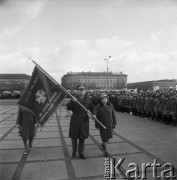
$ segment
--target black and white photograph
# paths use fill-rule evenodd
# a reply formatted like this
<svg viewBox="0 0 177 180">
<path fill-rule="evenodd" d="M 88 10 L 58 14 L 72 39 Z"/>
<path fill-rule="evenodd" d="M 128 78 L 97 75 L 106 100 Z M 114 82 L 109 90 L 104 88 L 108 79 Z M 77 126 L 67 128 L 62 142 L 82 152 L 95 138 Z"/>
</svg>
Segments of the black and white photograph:
<svg viewBox="0 0 177 180">
<path fill-rule="evenodd" d="M 79 180 L 132 179 L 137 180 L 143 179 L 152 180 L 177 179 L 177 0 L 0 0 L 0 180 Z"/>
</svg>

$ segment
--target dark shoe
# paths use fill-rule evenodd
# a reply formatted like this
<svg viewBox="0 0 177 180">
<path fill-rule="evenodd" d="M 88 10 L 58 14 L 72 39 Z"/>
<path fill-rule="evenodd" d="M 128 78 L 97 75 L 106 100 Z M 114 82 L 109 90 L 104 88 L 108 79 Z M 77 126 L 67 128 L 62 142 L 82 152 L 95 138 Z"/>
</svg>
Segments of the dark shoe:
<svg viewBox="0 0 177 180">
<path fill-rule="evenodd" d="M 76 156 L 76 152 L 73 152 L 72 155 L 73 158 L 77 157 Z"/>
<path fill-rule="evenodd" d="M 104 155 L 104 157 L 108 157 L 108 152 L 105 152 Z"/>
<path fill-rule="evenodd" d="M 85 159 L 87 158 L 83 155 L 85 154 L 79 154 L 79 156 L 81 159 Z"/>
</svg>

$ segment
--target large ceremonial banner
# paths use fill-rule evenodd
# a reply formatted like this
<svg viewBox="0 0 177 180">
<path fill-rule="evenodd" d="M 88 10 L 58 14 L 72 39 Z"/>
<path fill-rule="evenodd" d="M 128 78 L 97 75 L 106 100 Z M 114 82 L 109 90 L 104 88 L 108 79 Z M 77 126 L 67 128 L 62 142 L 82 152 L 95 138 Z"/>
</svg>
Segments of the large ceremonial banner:
<svg viewBox="0 0 177 180">
<path fill-rule="evenodd" d="M 66 96 L 66 92 L 57 84 L 53 81 L 42 71 L 37 67 L 35 65 L 35 67 L 33 71 L 32 76 L 27 86 L 18 103 L 17 104 L 23 108 L 25 108 L 31 110 L 35 115 L 37 121 L 40 126 L 44 126 L 44 125 L 49 118 L 53 113 L 57 107 L 65 97 Z"/>
</svg>

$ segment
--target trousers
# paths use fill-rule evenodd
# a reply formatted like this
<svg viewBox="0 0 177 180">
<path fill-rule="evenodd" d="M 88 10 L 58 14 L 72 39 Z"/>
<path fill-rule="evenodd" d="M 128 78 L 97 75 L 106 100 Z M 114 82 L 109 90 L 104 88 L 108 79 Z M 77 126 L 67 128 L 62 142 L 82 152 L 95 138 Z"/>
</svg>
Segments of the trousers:
<svg viewBox="0 0 177 180">
<path fill-rule="evenodd" d="M 83 154 L 84 152 L 85 143 L 85 139 L 79 139 L 79 146 L 78 143 L 78 139 L 72 139 L 74 138 L 71 139 L 72 141 L 73 152 L 77 152 L 77 148 L 78 148 L 78 152 L 79 154 Z"/>
</svg>

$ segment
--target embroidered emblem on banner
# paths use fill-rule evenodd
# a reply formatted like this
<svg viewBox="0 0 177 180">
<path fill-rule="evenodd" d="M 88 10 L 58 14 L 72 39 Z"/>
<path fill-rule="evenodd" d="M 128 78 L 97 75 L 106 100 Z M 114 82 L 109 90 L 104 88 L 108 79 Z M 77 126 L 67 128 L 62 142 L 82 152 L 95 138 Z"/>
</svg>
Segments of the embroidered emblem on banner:
<svg viewBox="0 0 177 180">
<path fill-rule="evenodd" d="M 40 91 L 39 89 L 35 95 L 36 95 L 36 102 L 37 100 L 39 104 L 42 103 L 44 103 L 47 97 L 45 96 L 46 92 L 44 91 L 43 90 L 42 88 Z"/>
</svg>

